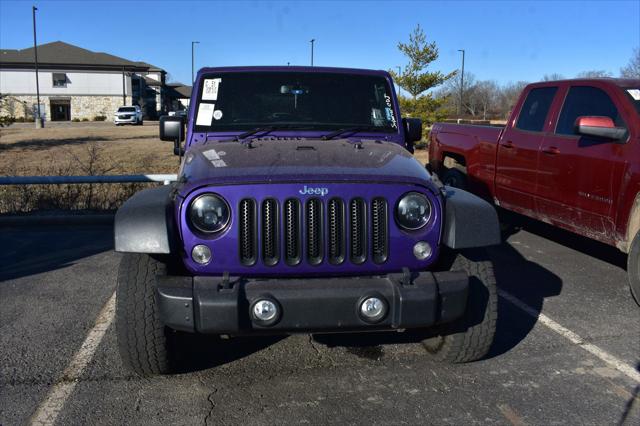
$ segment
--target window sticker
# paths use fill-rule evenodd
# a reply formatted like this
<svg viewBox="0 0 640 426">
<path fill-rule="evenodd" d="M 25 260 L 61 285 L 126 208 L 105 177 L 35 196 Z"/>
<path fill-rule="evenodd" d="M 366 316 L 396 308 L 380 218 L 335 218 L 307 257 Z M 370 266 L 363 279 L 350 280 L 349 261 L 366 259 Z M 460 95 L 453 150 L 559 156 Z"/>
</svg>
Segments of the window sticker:
<svg viewBox="0 0 640 426">
<path fill-rule="evenodd" d="M 386 94 L 384 96 L 385 98 L 386 108 L 385 108 L 388 120 L 391 121 L 391 126 L 396 129 L 398 128 L 397 123 L 395 116 L 393 112 L 393 108 L 391 100 L 391 97 Z"/>
<path fill-rule="evenodd" d="M 199 106 L 196 122 L 196 126 L 210 126 L 212 122 L 213 115 L 215 106 L 214 104 L 201 103 Z"/>
<path fill-rule="evenodd" d="M 202 95 L 202 100 L 211 100 L 215 101 L 218 97 L 218 91 L 222 78 L 216 78 L 214 79 L 205 79 L 204 81 Z"/>
<path fill-rule="evenodd" d="M 213 118 L 216 120 L 220 120 L 222 118 L 223 114 L 221 110 L 215 110 L 213 114 Z"/>
<path fill-rule="evenodd" d="M 639 101 L 640 101 L 640 89 L 628 89 L 627 91 L 634 100 Z"/>
</svg>

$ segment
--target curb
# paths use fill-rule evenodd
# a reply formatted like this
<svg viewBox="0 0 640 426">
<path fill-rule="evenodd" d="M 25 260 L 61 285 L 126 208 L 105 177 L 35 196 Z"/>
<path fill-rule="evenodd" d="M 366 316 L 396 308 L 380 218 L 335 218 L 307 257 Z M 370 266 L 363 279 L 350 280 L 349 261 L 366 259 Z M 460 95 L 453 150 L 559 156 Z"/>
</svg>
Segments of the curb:
<svg viewBox="0 0 640 426">
<path fill-rule="evenodd" d="M 100 214 L 78 215 L 53 215 L 49 216 L 43 215 L 21 216 L 0 216 L 0 227 L 18 226 L 27 225 L 33 226 L 42 225 L 109 225 L 113 224 L 115 213 L 113 214 Z"/>
</svg>

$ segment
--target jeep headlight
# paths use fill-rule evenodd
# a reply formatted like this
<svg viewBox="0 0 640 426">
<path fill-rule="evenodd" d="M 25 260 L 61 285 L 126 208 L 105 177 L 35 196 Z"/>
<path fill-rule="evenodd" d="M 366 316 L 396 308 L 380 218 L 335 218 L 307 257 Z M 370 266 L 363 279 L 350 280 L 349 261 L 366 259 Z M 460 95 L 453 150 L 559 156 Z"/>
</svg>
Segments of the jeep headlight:
<svg viewBox="0 0 640 426">
<path fill-rule="evenodd" d="M 417 230 L 425 226 L 429 220 L 431 216 L 432 207 L 430 202 L 426 196 L 417 192 L 411 192 L 404 195 L 400 200 L 396 209 L 396 220 L 401 227 L 408 230 Z"/>
<path fill-rule="evenodd" d="M 226 201 L 221 197 L 215 194 L 208 193 L 199 196 L 191 202 L 188 213 L 191 224 L 198 230 L 205 233 L 216 233 L 226 228 L 230 218 L 230 209 Z"/>
</svg>

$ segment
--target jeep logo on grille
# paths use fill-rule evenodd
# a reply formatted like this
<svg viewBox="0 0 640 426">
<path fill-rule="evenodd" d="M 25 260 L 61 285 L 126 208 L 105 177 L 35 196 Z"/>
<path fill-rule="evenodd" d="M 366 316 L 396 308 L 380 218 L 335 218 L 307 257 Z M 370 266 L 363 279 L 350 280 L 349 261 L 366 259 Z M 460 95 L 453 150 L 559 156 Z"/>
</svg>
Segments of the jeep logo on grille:
<svg viewBox="0 0 640 426">
<path fill-rule="evenodd" d="M 318 195 L 323 196 L 327 195 L 329 191 L 328 188 L 314 188 L 308 187 L 305 185 L 303 189 L 299 190 L 300 195 Z"/>
</svg>

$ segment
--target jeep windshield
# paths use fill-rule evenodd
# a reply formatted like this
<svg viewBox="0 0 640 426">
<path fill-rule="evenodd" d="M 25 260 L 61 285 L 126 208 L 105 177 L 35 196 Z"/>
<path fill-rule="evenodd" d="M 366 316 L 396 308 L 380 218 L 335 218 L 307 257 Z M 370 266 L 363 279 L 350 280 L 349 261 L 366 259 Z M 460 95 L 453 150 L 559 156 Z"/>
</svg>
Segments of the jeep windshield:
<svg viewBox="0 0 640 426">
<path fill-rule="evenodd" d="M 356 129 L 376 133 L 393 133 L 398 131 L 398 123 L 392 99 L 392 93 L 387 79 L 382 76 L 321 72 L 282 72 L 264 71 L 260 72 L 223 72 L 204 75 L 199 84 L 194 126 L 195 132 L 245 132 L 260 128 L 298 130 L 319 130 L 334 131 L 342 129 Z"/>
<path fill-rule="evenodd" d="M 127 113 L 136 112 L 136 111 L 135 107 L 120 107 L 118 110 L 118 112 L 123 113 L 123 112 Z"/>
</svg>

